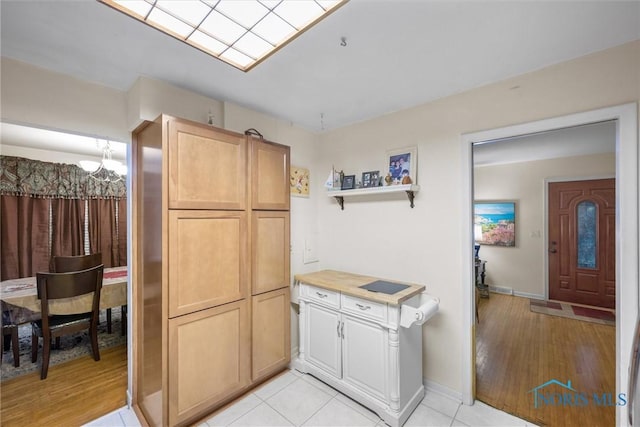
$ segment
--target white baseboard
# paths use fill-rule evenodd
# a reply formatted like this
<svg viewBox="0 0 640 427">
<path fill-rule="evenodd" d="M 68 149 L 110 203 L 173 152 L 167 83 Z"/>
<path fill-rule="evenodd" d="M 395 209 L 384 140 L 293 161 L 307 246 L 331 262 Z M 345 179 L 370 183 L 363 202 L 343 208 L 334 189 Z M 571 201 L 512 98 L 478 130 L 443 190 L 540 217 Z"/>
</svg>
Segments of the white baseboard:
<svg viewBox="0 0 640 427">
<path fill-rule="evenodd" d="M 526 292 L 514 291 L 514 295 L 516 296 L 528 298 L 532 299 L 545 300 L 545 299 L 544 295 L 528 293 Z"/>
<path fill-rule="evenodd" d="M 448 387 L 433 381 L 423 378 L 423 383 L 427 392 L 434 392 L 445 396 L 459 402 L 462 402 L 462 393 L 458 391 L 452 389 Z"/>
<path fill-rule="evenodd" d="M 527 298 L 534 299 L 545 300 L 544 295 L 525 292 L 515 290 L 512 288 L 503 286 L 499 286 L 489 285 L 489 290 L 492 292 L 501 294 L 510 295 Z"/>
<path fill-rule="evenodd" d="M 489 290 L 496 293 L 504 294 L 509 295 L 513 295 L 514 293 L 513 289 L 508 287 L 497 286 L 489 285 Z"/>
</svg>

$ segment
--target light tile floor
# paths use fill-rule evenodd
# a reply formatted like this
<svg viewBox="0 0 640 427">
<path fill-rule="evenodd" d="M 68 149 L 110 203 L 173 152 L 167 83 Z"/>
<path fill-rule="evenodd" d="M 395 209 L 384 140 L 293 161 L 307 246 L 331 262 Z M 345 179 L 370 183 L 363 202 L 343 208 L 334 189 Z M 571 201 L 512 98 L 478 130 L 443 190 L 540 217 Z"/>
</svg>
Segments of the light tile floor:
<svg viewBox="0 0 640 427">
<path fill-rule="evenodd" d="M 335 427 L 345 426 L 354 427 L 385 427 L 384 423 L 376 414 L 313 377 L 293 370 L 278 376 L 202 423 L 198 427 L 221 427 L 312 426 Z M 523 427 L 533 425 L 478 401 L 472 406 L 467 406 L 446 396 L 429 390 L 424 398 L 405 424 L 405 427 L 430 426 L 494 426 Z M 141 426 L 133 411 L 127 408 L 123 408 L 90 423 L 86 426 L 107 427 Z"/>
</svg>

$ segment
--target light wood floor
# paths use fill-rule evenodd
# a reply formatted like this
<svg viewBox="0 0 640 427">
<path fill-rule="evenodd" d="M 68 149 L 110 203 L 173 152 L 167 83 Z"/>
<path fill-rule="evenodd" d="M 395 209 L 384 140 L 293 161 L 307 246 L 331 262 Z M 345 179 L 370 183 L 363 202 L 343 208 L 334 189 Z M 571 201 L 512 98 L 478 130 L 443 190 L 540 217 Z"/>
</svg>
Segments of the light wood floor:
<svg viewBox="0 0 640 427">
<path fill-rule="evenodd" d="M 476 341 L 476 394 L 478 399 L 494 407 L 540 425 L 551 426 L 615 426 L 615 406 L 596 406 L 591 399 L 592 393 L 611 393 L 615 403 L 615 327 L 529 312 L 529 299 L 492 293 L 490 299 L 481 299 L 479 306 L 480 322 L 477 326 Z M 552 379 L 566 383 L 569 379 L 573 388 L 589 396 L 589 403 L 585 406 L 554 406 L 541 404 L 535 409 L 533 394 L 528 391 Z M 552 384 L 546 391 L 550 393 L 564 393 L 564 389 Z"/>
<path fill-rule="evenodd" d="M 0 386 L 1 409 L 0 414 L 0 425 L 8 427 L 13 426 L 79 426 L 109 413 L 126 405 L 127 369 L 127 350 L 125 345 L 99 351 L 102 359 L 96 363 L 90 355 L 62 364 L 49 367 L 48 378 L 41 381 L 39 372 L 19 377 L 3 382 Z"/>
</svg>

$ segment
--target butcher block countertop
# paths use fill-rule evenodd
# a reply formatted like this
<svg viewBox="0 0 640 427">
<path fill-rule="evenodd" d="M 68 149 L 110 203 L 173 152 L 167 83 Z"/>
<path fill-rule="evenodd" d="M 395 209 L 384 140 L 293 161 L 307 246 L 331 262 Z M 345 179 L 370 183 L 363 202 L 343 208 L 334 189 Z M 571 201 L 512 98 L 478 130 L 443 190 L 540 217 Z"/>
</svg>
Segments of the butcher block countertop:
<svg viewBox="0 0 640 427">
<path fill-rule="evenodd" d="M 370 300 L 382 303 L 387 303 L 393 305 L 398 305 L 416 295 L 420 294 L 425 288 L 425 286 L 392 280 L 373 277 L 332 270 L 323 270 L 314 273 L 294 275 L 295 280 L 302 283 L 326 289 L 340 292 L 345 294 Z M 409 285 L 409 287 L 401 291 L 391 295 L 379 292 L 372 292 L 358 287 L 377 281 L 378 279 L 400 284 Z"/>
</svg>

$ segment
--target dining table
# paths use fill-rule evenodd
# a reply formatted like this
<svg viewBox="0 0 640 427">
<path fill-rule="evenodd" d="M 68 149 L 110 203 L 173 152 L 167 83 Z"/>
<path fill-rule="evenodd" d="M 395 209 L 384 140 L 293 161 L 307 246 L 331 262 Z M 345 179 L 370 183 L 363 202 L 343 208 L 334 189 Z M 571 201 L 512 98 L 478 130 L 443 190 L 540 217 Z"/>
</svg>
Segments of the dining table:
<svg viewBox="0 0 640 427">
<path fill-rule="evenodd" d="M 37 295 L 36 276 L 0 281 L 0 298 L 3 312 L 8 311 L 10 321 L 14 324 L 27 323 L 38 317 L 41 310 L 41 303 Z M 127 305 L 127 292 L 128 270 L 126 265 L 118 267 L 104 268 L 103 281 L 100 298 L 100 309 L 105 309 Z M 92 293 L 76 297 L 48 301 L 50 314 L 71 314 L 91 310 Z"/>
</svg>

